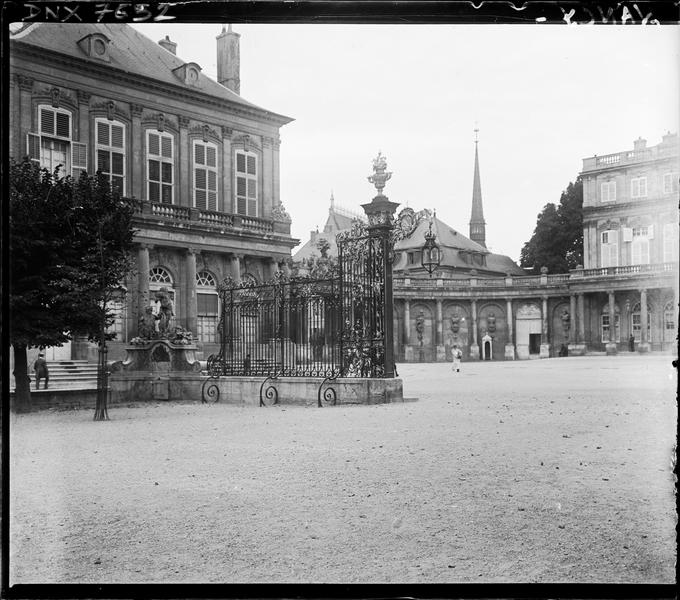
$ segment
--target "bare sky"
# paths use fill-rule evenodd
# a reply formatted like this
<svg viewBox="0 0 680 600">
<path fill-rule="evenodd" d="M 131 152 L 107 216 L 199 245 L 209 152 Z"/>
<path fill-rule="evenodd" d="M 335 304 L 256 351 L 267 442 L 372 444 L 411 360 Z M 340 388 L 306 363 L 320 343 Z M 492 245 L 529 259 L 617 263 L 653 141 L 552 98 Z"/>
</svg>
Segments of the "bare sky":
<svg viewBox="0 0 680 600">
<path fill-rule="evenodd" d="M 467 236 L 471 209 L 475 123 L 479 129 L 480 169 L 488 247 L 517 260 L 522 246 L 532 235 L 538 213 L 547 202 L 558 202 L 562 190 L 578 176 L 584 157 L 632 149 L 634 138 L 643 137 L 652 146 L 668 131 L 678 132 L 680 105 L 680 26 L 454 25 L 256 25 L 234 25 L 241 38 L 241 95 L 253 103 L 296 119 L 281 129 L 281 198 L 293 220 L 292 233 L 304 242 L 312 229 L 325 223 L 332 189 L 337 203 L 356 212 L 376 194 L 366 179 L 378 150 L 386 155 L 393 175 L 384 193 L 403 207 L 436 209 L 438 217 Z M 216 37 L 221 31 L 220 25 L 164 24 L 134 26 L 156 41 L 167 35 L 178 44 L 177 56 L 198 63 L 207 75 L 216 79 Z"/>
</svg>

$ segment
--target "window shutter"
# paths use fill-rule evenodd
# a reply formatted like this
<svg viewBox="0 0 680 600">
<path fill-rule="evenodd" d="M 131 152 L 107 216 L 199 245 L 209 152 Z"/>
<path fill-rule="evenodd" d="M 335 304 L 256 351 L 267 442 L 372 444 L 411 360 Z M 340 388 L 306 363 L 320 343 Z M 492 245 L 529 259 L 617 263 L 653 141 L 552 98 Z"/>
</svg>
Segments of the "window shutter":
<svg viewBox="0 0 680 600">
<path fill-rule="evenodd" d="M 32 133 L 27 133 L 27 155 L 30 160 L 35 163 L 40 164 L 40 135 Z"/>
<path fill-rule="evenodd" d="M 101 145 L 109 146 L 110 141 L 109 132 L 109 125 L 98 120 L 97 125 L 97 143 Z"/>
<path fill-rule="evenodd" d="M 149 133 L 148 142 L 148 153 L 156 156 L 160 155 L 160 147 L 159 136 L 153 133 Z"/>
<path fill-rule="evenodd" d="M 71 142 L 71 154 L 72 176 L 75 178 L 80 177 L 80 174 L 87 171 L 87 144 L 78 142 Z"/>
<path fill-rule="evenodd" d="M 70 115 L 63 113 L 56 113 L 56 135 L 62 137 L 70 138 L 71 136 Z"/>
<path fill-rule="evenodd" d="M 207 149 L 207 165 L 211 167 L 216 167 L 216 149 L 212 146 L 208 146 Z"/>
<path fill-rule="evenodd" d="M 161 146 L 162 156 L 165 158 L 172 158 L 172 138 L 165 136 L 161 137 Z"/>
<path fill-rule="evenodd" d="M 123 154 L 115 152 L 111 152 L 111 174 L 123 176 L 124 172 L 123 166 L 124 166 Z"/>
<path fill-rule="evenodd" d="M 202 209 L 206 209 L 206 194 L 205 190 L 195 189 L 195 202 L 196 208 Z"/>
<path fill-rule="evenodd" d="M 237 152 L 236 159 L 236 169 L 238 172 L 245 173 L 246 170 L 245 165 L 245 155 L 238 153 Z"/>
<path fill-rule="evenodd" d="M 124 133 L 123 126 L 111 125 L 111 146 L 118 148 L 123 148 L 123 131 Z"/>
<path fill-rule="evenodd" d="M 54 113 L 51 109 L 45 108 L 41 108 L 40 121 L 40 132 L 46 135 L 55 135 L 55 126 Z"/>
<path fill-rule="evenodd" d="M 647 238 L 649 239 L 653 239 L 654 237 L 654 226 L 650 224 L 648 227 L 648 231 Z"/>
<path fill-rule="evenodd" d="M 256 175 L 256 160 L 254 156 L 249 155 L 248 157 L 247 155 L 247 173 L 250 175 Z"/>
<path fill-rule="evenodd" d="M 633 237 L 632 228 L 623 228 L 623 242 L 632 242 Z"/>
<path fill-rule="evenodd" d="M 205 157 L 205 147 L 199 143 L 195 143 L 195 154 L 194 158 L 196 163 L 200 165 L 206 164 Z"/>
</svg>

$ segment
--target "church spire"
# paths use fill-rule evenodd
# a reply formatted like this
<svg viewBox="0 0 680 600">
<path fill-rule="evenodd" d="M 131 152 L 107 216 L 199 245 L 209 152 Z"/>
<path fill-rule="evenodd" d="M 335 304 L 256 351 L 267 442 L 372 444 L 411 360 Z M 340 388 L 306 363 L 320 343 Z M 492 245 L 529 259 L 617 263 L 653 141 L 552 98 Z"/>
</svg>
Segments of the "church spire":
<svg viewBox="0 0 680 600">
<path fill-rule="evenodd" d="M 469 224 L 469 238 L 483 246 L 486 247 L 485 232 L 485 223 L 483 211 L 480 176 L 479 171 L 478 148 L 478 142 L 477 135 L 479 130 L 475 127 L 475 151 L 474 174 L 472 203 L 471 216 Z"/>
</svg>

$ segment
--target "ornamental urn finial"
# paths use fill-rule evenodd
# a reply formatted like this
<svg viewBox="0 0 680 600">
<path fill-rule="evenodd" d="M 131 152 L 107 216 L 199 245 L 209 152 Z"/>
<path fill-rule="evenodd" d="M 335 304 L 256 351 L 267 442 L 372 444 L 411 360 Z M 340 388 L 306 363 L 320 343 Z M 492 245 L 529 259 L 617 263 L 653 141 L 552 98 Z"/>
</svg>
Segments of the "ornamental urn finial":
<svg viewBox="0 0 680 600">
<path fill-rule="evenodd" d="M 373 161 L 373 167 L 374 173 L 367 177 L 368 181 L 374 184 L 378 192 L 378 195 L 381 195 L 386 183 L 392 176 L 392 172 L 386 172 L 387 165 L 386 158 L 379 152 L 377 157 Z"/>
</svg>

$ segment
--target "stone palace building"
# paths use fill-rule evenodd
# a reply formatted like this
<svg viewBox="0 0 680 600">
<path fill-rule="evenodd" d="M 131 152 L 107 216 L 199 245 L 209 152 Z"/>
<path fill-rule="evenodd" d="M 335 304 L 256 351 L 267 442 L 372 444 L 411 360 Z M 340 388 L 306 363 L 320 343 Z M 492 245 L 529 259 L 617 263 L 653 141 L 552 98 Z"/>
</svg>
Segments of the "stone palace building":
<svg viewBox="0 0 680 600">
<path fill-rule="evenodd" d="M 632 150 L 583 159 L 584 266 L 568 273 L 528 276 L 509 257 L 491 253 L 486 246 L 478 152 L 476 143 L 471 215 L 468 238 L 424 210 L 409 217 L 418 221 L 414 231 L 395 245 L 394 280 L 395 355 L 400 362 L 450 361 L 453 344 L 462 348 L 466 360 L 502 360 L 547 358 L 567 349 L 570 355 L 628 351 L 632 335 L 636 352 L 677 350 L 678 272 L 678 193 L 679 159 L 677 134 L 666 134 L 658 145 L 649 147 L 644 140 L 637 140 Z M 310 240 L 293 256 L 296 262 L 318 254 L 318 238 L 328 239 L 333 254 L 335 233 L 350 226 L 352 214 L 336 207 L 333 199 L 324 232 L 313 232 Z M 430 278 L 422 267 L 420 254 L 430 222 L 442 255 L 440 266 Z"/>
<path fill-rule="evenodd" d="M 218 283 L 228 275 L 236 279 L 252 278 L 258 281 L 270 279 L 298 242 L 290 236 L 290 218 L 281 204 L 279 170 L 280 128 L 293 120 L 253 104 L 240 96 L 239 34 L 224 28 L 216 38 L 217 82 L 203 74 L 200 64 L 179 58 L 177 44 L 166 37 L 156 43 L 127 24 L 41 23 L 24 26 L 10 35 L 10 155 L 18 160 L 25 156 L 51 170 L 60 164 L 65 174 L 102 170 L 123 195 L 142 200 L 135 221 L 137 248 L 136 274 L 123 283 L 128 293 L 116 304 L 115 341 L 109 344 L 110 359 L 122 358 L 124 346 L 136 335 L 138 317 L 145 306 L 155 305 L 154 294 L 164 286 L 174 301 L 175 323 L 193 332 L 206 356 L 217 350 Z M 97 349 L 83 339 L 49 350 L 48 360 L 94 358 Z"/>
</svg>

